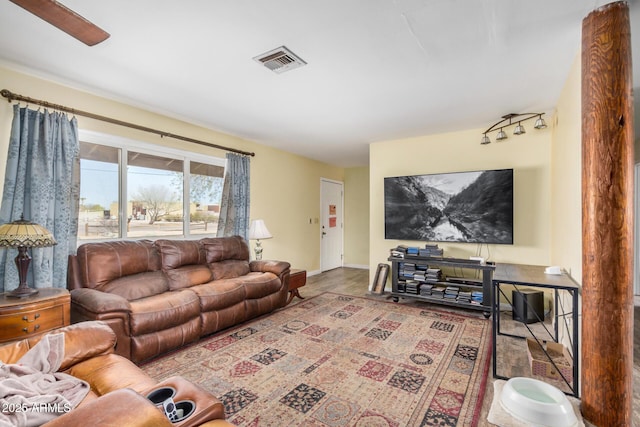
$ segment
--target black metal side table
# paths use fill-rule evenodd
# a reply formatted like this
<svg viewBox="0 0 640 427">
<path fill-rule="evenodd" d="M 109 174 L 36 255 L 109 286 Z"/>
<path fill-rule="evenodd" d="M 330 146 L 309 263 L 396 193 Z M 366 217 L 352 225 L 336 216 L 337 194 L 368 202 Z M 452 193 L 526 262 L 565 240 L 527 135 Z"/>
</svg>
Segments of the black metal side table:
<svg viewBox="0 0 640 427">
<path fill-rule="evenodd" d="M 560 375 L 575 397 L 579 397 L 579 302 L 580 286 L 564 271 L 559 275 L 545 274 L 545 267 L 541 266 L 501 263 L 497 263 L 493 278 L 494 289 L 493 296 L 493 377 L 500 379 L 509 379 L 497 373 L 497 339 L 498 335 L 524 339 L 528 337 L 501 332 L 500 322 L 500 301 L 505 301 L 513 308 L 513 301 L 501 288 L 502 284 L 509 285 L 516 293 L 522 290 L 518 287 L 552 289 L 554 296 L 554 321 L 553 332 L 543 325 L 548 337 L 539 337 L 529 324 L 523 322 L 530 335 L 538 344 L 544 350 L 543 342 L 549 340 L 558 343 L 560 338 L 559 333 L 560 321 L 570 314 L 572 321 L 572 327 L 568 330 L 572 356 L 573 378 L 571 383 L 561 373 Z M 565 291 L 569 293 L 572 305 L 571 310 L 566 313 L 560 298 L 559 291 Z M 560 372 L 555 362 L 545 350 L 546 357 L 556 370 Z M 559 308 L 563 308 L 561 314 Z"/>
</svg>

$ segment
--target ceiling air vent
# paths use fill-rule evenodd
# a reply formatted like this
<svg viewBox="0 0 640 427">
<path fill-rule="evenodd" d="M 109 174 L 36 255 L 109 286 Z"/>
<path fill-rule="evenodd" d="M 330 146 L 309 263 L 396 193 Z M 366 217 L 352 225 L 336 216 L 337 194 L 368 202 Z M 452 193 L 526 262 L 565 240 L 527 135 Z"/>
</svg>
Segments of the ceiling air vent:
<svg viewBox="0 0 640 427">
<path fill-rule="evenodd" d="M 283 46 L 252 58 L 256 61 L 262 64 L 269 69 L 277 73 L 282 73 L 305 65 L 307 63 L 285 47 Z"/>
</svg>

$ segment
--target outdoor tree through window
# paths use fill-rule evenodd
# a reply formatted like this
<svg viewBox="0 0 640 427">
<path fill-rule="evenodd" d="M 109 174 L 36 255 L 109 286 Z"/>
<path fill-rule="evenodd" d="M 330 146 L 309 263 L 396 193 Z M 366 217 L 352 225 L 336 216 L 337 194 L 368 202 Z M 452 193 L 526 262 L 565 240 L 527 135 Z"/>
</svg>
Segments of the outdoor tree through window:
<svg viewBox="0 0 640 427">
<path fill-rule="evenodd" d="M 128 217 L 127 235 L 132 237 L 143 236 L 183 235 L 183 161 L 174 159 L 132 151 L 129 151 L 127 164 L 128 204 L 131 208 Z"/>
</svg>

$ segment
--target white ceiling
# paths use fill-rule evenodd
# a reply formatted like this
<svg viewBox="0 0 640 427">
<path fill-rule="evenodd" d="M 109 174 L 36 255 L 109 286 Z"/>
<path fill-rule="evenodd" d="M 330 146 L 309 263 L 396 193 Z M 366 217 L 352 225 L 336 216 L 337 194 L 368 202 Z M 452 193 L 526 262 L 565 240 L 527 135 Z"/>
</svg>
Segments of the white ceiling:
<svg viewBox="0 0 640 427">
<path fill-rule="evenodd" d="M 3 64 L 117 100 L 339 166 L 368 165 L 368 144 L 376 141 L 490 126 L 507 112 L 552 112 L 581 44 L 582 18 L 607 0 L 329 0 L 199 0 L 179 1 L 157 0 L 61 0 L 66 5 L 106 30 L 112 37 L 90 48 L 8 1 L 0 1 L 0 60 Z M 309 65 L 281 74 L 272 73 L 251 58 L 283 44 L 305 60 Z M 640 31 L 634 33 L 635 82 L 640 82 Z M 640 28 L 639 0 L 631 0 L 632 28 Z M 41 94 L 22 94 L 47 100 Z"/>
</svg>

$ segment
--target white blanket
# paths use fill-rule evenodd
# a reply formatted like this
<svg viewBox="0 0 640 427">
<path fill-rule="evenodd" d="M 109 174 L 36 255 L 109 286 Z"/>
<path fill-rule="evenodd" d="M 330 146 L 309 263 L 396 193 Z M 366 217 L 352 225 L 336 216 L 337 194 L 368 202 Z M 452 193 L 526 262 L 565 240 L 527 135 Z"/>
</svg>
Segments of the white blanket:
<svg viewBox="0 0 640 427">
<path fill-rule="evenodd" d="M 38 426 L 72 409 L 82 401 L 90 389 L 88 383 L 67 374 L 57 372 L 62 362 L 64 354 L 64 334 L 51 334 L 45 336 L 15 364 L 7 364 L 0 362 L 0 427 L 22 426 Z"/>
</svg>

